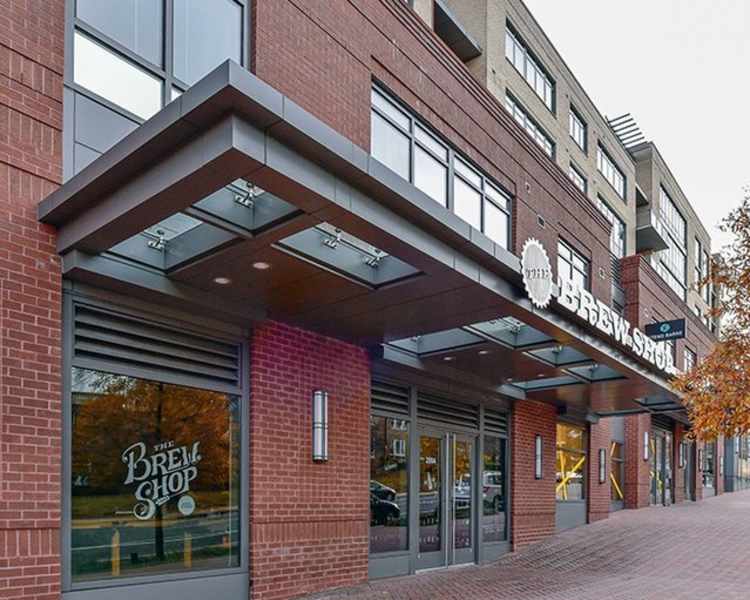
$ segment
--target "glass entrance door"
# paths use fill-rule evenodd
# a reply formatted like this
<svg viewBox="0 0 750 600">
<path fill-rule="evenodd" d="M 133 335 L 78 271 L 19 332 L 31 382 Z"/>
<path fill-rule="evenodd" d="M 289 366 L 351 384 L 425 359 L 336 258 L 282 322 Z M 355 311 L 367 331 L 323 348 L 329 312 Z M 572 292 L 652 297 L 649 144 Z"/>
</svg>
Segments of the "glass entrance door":
<svg viewBox="0 0 750 600">
<path fill-rule="evenodd" d="M 673 450 L 671 433 L 657 430 L 653 434 L 651 442 L 651 504 L 655 504 L 671 505 L 673 496 L 672 491 L 673 482 L 672 457 Z"/>
<path fill-rule="evenodd" d="M 475 527 L 476 463 L 474 438 L 450 432 L 434 432 L 422 431 L 420 435 L 418 544 L 417 569 L 424 569 L 473 562 L 475 554 Z"/>
</svg>

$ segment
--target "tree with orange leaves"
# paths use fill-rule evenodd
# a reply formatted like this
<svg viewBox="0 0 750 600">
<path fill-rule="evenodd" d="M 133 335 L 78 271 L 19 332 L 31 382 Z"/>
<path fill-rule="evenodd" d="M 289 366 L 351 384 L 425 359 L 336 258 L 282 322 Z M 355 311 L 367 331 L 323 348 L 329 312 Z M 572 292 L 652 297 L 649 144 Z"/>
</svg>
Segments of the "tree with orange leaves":
<svg viewBox="0 0 750 600">
<path fill-rule="evenodd" d="M 713 263 L 710 275 L 701 285 L 713 285 L 719 292 L 717 305 L 712 312 L 712 318 L 721 320 L 720 339 L 711 352 L 706 356 L 690 371 L 679 375 L 673 382 L 675 389 L 683 394 L 683 399 L 693 426 L 694 435 L 701 439 L 711 440 L 722 434 L 729 437 L 750 432 L 750 187 L 746 188 L 743 203 L 722 220 L 721 230 L 732 234 L 733 241 Z"/>
</svg>

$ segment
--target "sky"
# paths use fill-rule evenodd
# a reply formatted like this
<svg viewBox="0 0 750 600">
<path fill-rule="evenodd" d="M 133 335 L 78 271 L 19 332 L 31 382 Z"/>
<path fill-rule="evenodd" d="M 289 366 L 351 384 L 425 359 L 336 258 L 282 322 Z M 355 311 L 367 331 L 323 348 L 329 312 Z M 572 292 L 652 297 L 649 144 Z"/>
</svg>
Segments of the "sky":
<svg viewBox="0 0 750 600">
<path fill-rule="evenodd" d="M 712 237 L 713 251 L 731 240 L 717 228 L 722 217 L 741 203 L 744 186 L 750 185 L 750 0 L 525 0 L 526 4 L 601 112 L 609 118 L 630 112 L 637 121 L 647 140 L 654 142 Z"/>
</svg>

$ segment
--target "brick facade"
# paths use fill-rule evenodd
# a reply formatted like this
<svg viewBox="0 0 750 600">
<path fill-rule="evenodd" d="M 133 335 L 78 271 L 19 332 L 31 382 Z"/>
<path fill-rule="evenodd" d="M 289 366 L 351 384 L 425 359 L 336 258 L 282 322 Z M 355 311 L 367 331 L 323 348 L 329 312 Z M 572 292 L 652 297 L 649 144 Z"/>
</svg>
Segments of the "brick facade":
<svg viewBox="0 0 750 600">
<path fill-rule="evenodd" d="M 367 577 L 369 512 L 369 410 L 370 376 L 369 360 L 364 350 L 348 344 L 274 322 L 265 322 L 253 331 L 251 343 L 250 460 L 250 509 L 252 598 L 265 600 L 288 598 L 294 595 L 365 581 Z M 311 461 L 311 395 L 317 387 L 329 391 L 329 462 L 317 464 Z"/>
<path fill-rule="evenodd" d="M 0 598 L 49 600 L 60 597 L 60 510 L 61 380 L 60 362 L 61 334 L 61 286 L 60 263 L 56 253 L 54 229 L 37 223 L 36 205 L 60 184 L 62 168 L 61 152 L 62 108 L 63 38 L 63 1 L 3 1 L 0 22 Z"/>
<path fill-rule="evenodd" d="M 651 418 L 649 414 L 639 414 L 625 417 L 624 427 L 625 431 L 625 445 L 624 482 L 625 508 L 640 508 L 648 506 L 650 493 L 650 462 L 643 459 L 643 447 L 644 431 L 651 431 Z"/>
<path fill-rule="evenodd" d="M 589 430 L 589 452 L 587 473 L 588 487 L 588 522 L 594 522 L 608 517 L 610 512 L 611 494 L 609 474 L 611 467 L 609 452 L 611 437 L 610 420 L 604 419 L 595 424 L 591 424 Z M 606 458 L 605 482 L 599 483 L 599 450 L 603 448 Z"/>
<path fill-rule="evenodd" d="M 511 419 L 511 524 L 512 548 L 516 550 L 526 545 L 539 541 L 552 534 L 555 530 L 556 432 L 557 413 L 554 406 L 534 401 L 523 401 L 515 404 Z M 534 444 L 536 435 L 541 435 L 543 442 L 543 455 L 542 459 L 543 477 L 537 481 L 534 476 Z"/>
</svg>

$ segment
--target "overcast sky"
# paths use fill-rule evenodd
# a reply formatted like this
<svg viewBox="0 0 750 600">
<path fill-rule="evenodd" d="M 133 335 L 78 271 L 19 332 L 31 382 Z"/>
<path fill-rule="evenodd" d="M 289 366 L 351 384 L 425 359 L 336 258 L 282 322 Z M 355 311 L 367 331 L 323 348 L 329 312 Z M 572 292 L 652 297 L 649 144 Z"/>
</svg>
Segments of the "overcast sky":
<svg viewBox="0 0 750 600">
<path fill-rule="evenodd" d="M 722 217 L 742 200 L 742 186 L 750 184 L 750 0 L 525 0 L 527 5 L 602 113 L 611 118 L 629 111 L 634 116 L 648 140 L 654 141 L 713 239 L 713 249 L 718 250 L 728 239 L 715 228 Z"/>
</svg>

